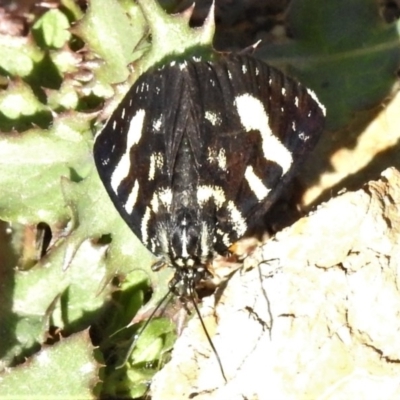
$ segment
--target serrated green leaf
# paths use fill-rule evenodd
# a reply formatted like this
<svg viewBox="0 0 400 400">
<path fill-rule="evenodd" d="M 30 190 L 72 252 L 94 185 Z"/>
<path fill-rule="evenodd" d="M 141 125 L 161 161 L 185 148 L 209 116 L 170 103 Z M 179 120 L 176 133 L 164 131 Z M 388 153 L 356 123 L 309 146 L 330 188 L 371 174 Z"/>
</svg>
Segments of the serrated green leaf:
<svg viewBox="0 0 400 400">
<path fill-rule="evenodd" d="M 65 79 L 62 84 L 59 90 L 51 90 L 47 91 L 48 96 L 47 101 L 48 106 L 52 108 L 52 109 L 56 111 L 62 109 L 75 109 L 78 105 L 79 100 L 79 96 L 73 84 L 74 82 L 69 79 Z"/>
<path fill-rule="evenodd" d="M 74 20 L 76 20 L 82 17 L 83 15 L 83 13 L 81 9 L 77 3 L 73 0 L 61 0 L 61 4 L 68 10 L 70 11 L 70 12 L 73 16 Z"/>
<path fill-rule="evenodd" d="M 34 25 L 32 31 L 37 42 L 42 46 L 53 48 L 60 48 L 65 45 L 70 38 L 71 34 L 68 29 L 69 29 L 70 25 L 66 15 L 56 8 L 48 11 L 40 17 Z"/>
<path fill-rule="evenodd" d="M 66 399 L 70 398 L 89 399 L 95 398 L 93 391 L 95 385 L 99 380 L 98 376 L 100 365 L 94 360 L 93 349 L 87 330 L 62 340 L 53 346 L 45 347 L 27 362 L 15 368 L 4 371 L 0 375 L 0 398 L 28 398 Z"/>
<path fill-rule="evenodd" d="M 84 17 L 72 29 L 73 33 L 81 37 L 92 51 L 100 56 L 106 62 L 96 71 L 96 77 L 102 81 L 109 83 L 117 83 L 126 80 L 128 73 L 127 65 L 135 59 L 134 50 L 138 43 L 144 35 L 144 20 L 142 14 L 139 12 L 137 4 L 131 6 L 137 10 L 135 21 L 131 21 L 124 9 L 119 3 L 114 0 L 92 0 L 89 5 L 88 11 Z"/>
<path fill-rule="evenodd" d="M 40 222 L 45 222 L 51 226 L 55 224 L 65 224 L 69 217 L 69 213 L 65 206 L 65 202 L 61 190 L 61 177 L 72 177 L 72 175 L 85 176 L 90 158 L 90 148 L 88 147 L 87 136 L 83 135 L 84 129 L 88 133 L 89 128 L 87 116 L 82 122 L 79 128 L 77 113 L 75 118 L 59 118 L 51 129 L 47 131 L 33 129 L 20 135 L 0 134 L 0 186 L 2 193 L 0 197 L 0 218 L 6 221 L 17 221 L 28 224 L 36 224 Z"/>
<path fill-rule="evenodd" d="M 60 74 L 69 74 L 76 73 L 79 68 L 79 64 L 82 60 L 82 58 L 79 54 L 75 53 L 69 49 L 61 49 L 59 50 L 54 50 L 50 52 L 51 58 L 53 62 Z"/>
<path fill-rule="evenodd" d="M 0 68 L 5 71 L 7 75 L 13 76 L 26 77 L 32 72 L 34 65 L 42 60 L 45 54 L 32 42 L 31 38 L 19 37 L 14 37 L 6 35 L 0 35 Z"/>
<path fill-rule="evenodd" d="M 170 349 L 173 342 L 169 336 L 171 334 L 175 337 L 175 327 L 173 323 L 165 319 L 155 319 L 143 333 L 139 339 L 133 352 L 131 358 L 133 364 L 141 364 L 151 362 L 159 357 L 161 351 Z"/>
<path fill-rule="evenodd" d="M 107 284 L 116 273 L 125 274 L 136 269 L 143 279 L 143 271 L 147 271 L 147 275 L 152 273 L 150 269 L 153 257 L 133 234 L 121 219 L 104 190 L 96 172 L 92 168 L 92 173 L 77 184 L 64 178 L 61 184 L 65 203 L 70 205 L 74 229 L 54 246 L 46 257 L 28 271 L 15 273 L 12 285 L 0 293 L 0 301 L 5 304 L 14 303 L 11 312 L 0 307 L 0 320 L 9 322 L 3 328 L 3 333 L 0 337 L 0 348 L 8 349 L 7 355 L 3 355 L 3 360 L 10 360 L 21 353 L 26 346 L 30 347 L 42 343 L 44 339 L 43 335 L 51 317 L 52 324 L 68 331 L 75 331 L 92 324 L 94 318 L 110 294 L 111 287 Z M 93 245 L 89 239 L 97 239 L 109 233 L 112 226 L 112 242 L 108 245 Z M 126 316 L 125 312 L 119 322 L 118 328 L 129 322 L 133 314 Z M 9 343 L 13 331 L 15 343 Z M 134 307 L 136 311 L 142 303 L 136 303 Z M 158 285 L 159 291 L 164 286 Z M 3 339 L 8 342 L 2 344 Z"/>
<path fill-rule="evenodd" d="M 154 319 L 147 327 L 140 337 L 134 350 L 130 358 L 129 367 L 124 370 L 108 368 L 106 374 L 109 377 L 105 381 L 103 389 L 103 395 L 114 397 L 124 397 L 137 398 L 146 394 L 148 390 L 148 385 L 151 379 L 160 368 L 164 361 L 163 359 L 164 353 L 170 351 L 176 338 L 175 327 L 171 321 L 164 319 Z"/>
<path fill-rule="evenodd" d="M 47 258 L 42 260 L 35 266 L 27 271 L 16 271 L 12 284 L 0 293 L 1 303 L 9 304 L 12 299 L 12 309 L 0 308 L 0 319 L 7 322 L 0 337 L 0 346 L 3 350 L 3 362 L 11 361 L 13 357 L 18 356 L 25 350 L 39 345 L 45 341 L 45 335 L 51 320 L 51 325 L 70 331 L 76 331 L 90 325 L 93 321 L 95 314 L 103 305 L 110 294 L 110 287 L 105 285 L 107 281 L 108 272 L 101 262 L 102 253 L 88 241 L 77 244 L 77 239 L 72 235 L 50 252 Z M 65 264 L 68 250 L 74 251 L 73 258 L 66 268 Z M 14 343 L 10 343 L 10 337 L 14 337 Z"/>
<path fill-rule="evenodd" d="M 7 90 L 0 93 L 0 109 L 2 114 L 7 118 L 11 120 L 16 120 L 23 116 L 32 116 L 48 109 L 37 99 L 37 98 L 28 84 L 18 79 L 17 81 L 11 82 Z"/>
<path fill-rule="evenodd" d="M 156 0 L 137 0 L 146 17 L 152 36 L 152 45 L 149 51 L 145 56 L 141 63 L 139 72 L 142 72 L 151 66 L 168 57 L 178 57 L 183 55 L 187 56 L 192 55 L 211 57 L 213 52 L 212 47 L 212 42 L 215 30 L 213 8 L 210 9 L 210 13 L 202 26 L 194 29 L 189 26 L 190 15 L 185 14 L 169 15 L 163 10 Z"/>
</svg>

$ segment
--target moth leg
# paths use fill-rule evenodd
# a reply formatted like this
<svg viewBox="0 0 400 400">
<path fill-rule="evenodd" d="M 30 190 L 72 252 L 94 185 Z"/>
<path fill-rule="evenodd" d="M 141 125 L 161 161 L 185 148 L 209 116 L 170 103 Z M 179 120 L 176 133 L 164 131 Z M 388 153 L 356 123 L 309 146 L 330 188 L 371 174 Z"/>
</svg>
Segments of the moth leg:
<svg viewBox="0 0 400 400">
<path fill-rule="evenodd" d="M 169 265 L 169 263 L 165 256 L 159 256 L 157 260 L 151 267 L 152 271 L 157 272 L 164 268 L 165 267 Z"/>
</svg>

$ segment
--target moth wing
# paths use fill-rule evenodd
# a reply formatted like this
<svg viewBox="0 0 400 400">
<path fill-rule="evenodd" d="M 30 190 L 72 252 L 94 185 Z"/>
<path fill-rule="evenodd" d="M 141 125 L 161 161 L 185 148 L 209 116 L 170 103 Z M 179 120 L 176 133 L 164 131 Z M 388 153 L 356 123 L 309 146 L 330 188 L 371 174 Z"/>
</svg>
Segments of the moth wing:
<svg viewBox="0 0 400 400">
<path fill-rule="evenodd" d="M 293 176 L 307 153 L 313 149 L 319 138 L 324 124 L 324 111 L 313 93 L 296 81 L 284 75 L 277 70 L 254 58 L 245 56 L 230 56 L 215 63 L 192 63 L 189 75 L 193 81 L 189 86 L 192 91 L 191 98 L 195 99 L 197 123 L 190 137 L 194 142 L 192 148 L 197 149 L 196 156 L 200 178 L 204 185 L 213 185 L 222 189 L 224 193 L 225 201 L 217 211 L 217 248 L 227 248 L 244 234 L 250 224 L 267 211 L 281 193 L 283 188 Z"/>
<path fill-rule="evenodd" d="M 185 104 L 180 104 L 180 100 L 185 89 L 185 76 L 180 72 L 179 67 L 167 66 L 144 73 L 127 93 L 96 138 L 94 146 L 94 155 L 95 163 L 101 179 L 112 201 L 120 214 L 135 234 L 145 244 L 149 247 L 150 233 L 148 229 L 153 216 L 154 194 L 170 187 L 176 154 L 183 132 L 184 122 L 187 118 L 188 109 Z M 171 107 L 173 99 L 179 101 Z"/>
</svg>

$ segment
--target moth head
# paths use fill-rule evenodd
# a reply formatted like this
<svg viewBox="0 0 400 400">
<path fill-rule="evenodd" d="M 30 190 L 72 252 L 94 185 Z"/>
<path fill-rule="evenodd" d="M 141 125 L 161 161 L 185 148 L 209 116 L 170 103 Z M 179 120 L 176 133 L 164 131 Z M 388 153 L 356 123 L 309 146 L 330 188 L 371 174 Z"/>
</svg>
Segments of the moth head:
<svg viewBox="0 0 400 400">
<path fill-rule="evenodd" d="M 210 274 L 204 266 L 200 266 L 197 268 L 186 268 L 176 267 L 173 279 L 169 283 L 170 290 L 183 301 L 190 299 L 194 300 L 197 296 L 196 289 L 199 283 L 208 278 Z"/>
</svg>

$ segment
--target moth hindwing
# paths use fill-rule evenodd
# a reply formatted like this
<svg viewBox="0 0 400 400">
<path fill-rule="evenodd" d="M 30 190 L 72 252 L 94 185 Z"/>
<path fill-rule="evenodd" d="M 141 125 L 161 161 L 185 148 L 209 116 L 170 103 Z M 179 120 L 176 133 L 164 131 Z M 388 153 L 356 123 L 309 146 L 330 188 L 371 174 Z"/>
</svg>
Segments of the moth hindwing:
<svg viewBox="0 0 400 400">
<path fill-rule="evenodd" d="M 207 264 L 216 253 L 224 254 L 231 245 L 245 234 L 251 224 L 272 205 L 305 157 L 314 147 L 322 131 L 325 111 L 312 91 L 275 69 L 252 57 L 230 55 L 214 61 L 190 60 L 171 63 L 145 72 L 131 88 L 96 138 L 94 148 L 94 158 L 101 179 L 116 208 L 132 230 L 150 250 L 176 269 L 175 284 L 182 279 L 188 279 L 192 285 L 204 278 Z"/>
</svg>

